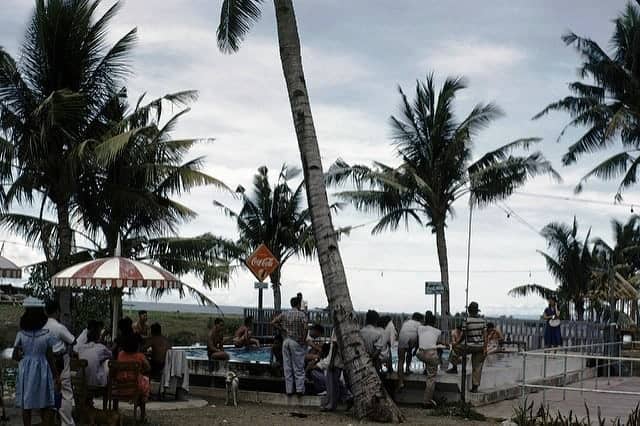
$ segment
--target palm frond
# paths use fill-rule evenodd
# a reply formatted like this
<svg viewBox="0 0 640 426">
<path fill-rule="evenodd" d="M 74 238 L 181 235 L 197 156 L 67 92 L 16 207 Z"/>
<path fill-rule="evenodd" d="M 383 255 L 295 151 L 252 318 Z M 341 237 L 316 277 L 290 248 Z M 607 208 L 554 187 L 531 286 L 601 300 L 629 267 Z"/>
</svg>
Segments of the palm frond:
<svg viewBox="0 0 640 426">
<path fill-rule="evenodd" d="M 221 7 L 220 21 L 217 31 L 218 48 L 225 53 L 229 53 L 236 52 L 252 26 L 261 17 L 261 6 L 264 0 L 224 0 Z"/>
<path fill-rule="evenodd" d="M 538 284 L 526 284 L 511 289 L 507 294 L 513 297 L 527 297 L 531 295 L 535 295 L 547 300 L 552 297 L 557 297 L 557 291 Z"/>
<path fill-rule="evenodd" d="M 26 243 L 35 246 L 39 246 L 42 242 L 43 234 L 51 241 L 56 241 L 58 228 L 57 223 L 52 221 L 29 215 L 13 213 L 4 213 L 0 215 L 0 226 L 11 233 L 25 240 Z"/>
</svg>

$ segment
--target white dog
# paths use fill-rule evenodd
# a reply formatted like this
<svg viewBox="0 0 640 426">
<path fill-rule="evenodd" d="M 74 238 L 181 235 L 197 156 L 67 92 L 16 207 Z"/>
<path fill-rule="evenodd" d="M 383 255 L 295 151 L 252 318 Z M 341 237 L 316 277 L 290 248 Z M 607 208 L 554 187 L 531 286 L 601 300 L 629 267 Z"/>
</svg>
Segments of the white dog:
<svg viewBox="0 0 640 426">
<path fill-rule="evenodd" d="M 232 404 L 237 407 L 238 394 L 239 386 L 239 378 L 234 371 L 228 371 L 226 375 L 226 405 L 231 405 Z"/>
</svg>

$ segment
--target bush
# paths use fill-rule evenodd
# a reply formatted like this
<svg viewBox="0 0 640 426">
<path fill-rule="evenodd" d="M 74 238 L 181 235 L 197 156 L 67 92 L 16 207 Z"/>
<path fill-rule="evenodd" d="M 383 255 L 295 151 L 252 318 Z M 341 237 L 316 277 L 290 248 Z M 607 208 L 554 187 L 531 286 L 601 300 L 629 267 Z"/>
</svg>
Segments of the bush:
<svg viewBox="0 0 640 426">
<path fill-rule="evenodd" d="M 514 408 L 514 414 L 512 421 L 519 426 L 588 426 L 595 424 L 602 426 L 609 424 L 613 426 L 635 426 L 640 425 L 640 403 L 628 416 L 626 422 L 618 418 L 608 422 L 602 418 L 600 408 L 597 408 L 597 421 L 592 422 L 589 408 L 585 402 L 586 418 L 581 419 L 571 411 L 566 416 L 558 411 L 554 414 L 549 408 L 542 405 L 536 410 L 534 410 L 534 402 L 529 403 L 525 400 L 524 404 Z"/>
<path fill-rule="evenodd" d="M 173 346 L 188 346 L 193 345 L 196 341 L 196 334 L 192 332 L 188 331 L 179 332 L 167 335 L 167 337 Z"/>
<path fill-rule="evenodd" d="M 72 329 L 76 335 L 87 326 L 88 320 L 103 320 L 107 329 L 111 329 L 111 306 L 110 293 L 103 290 L 83 290 L 80 294 L 73 299 L 72 316 Z"/>
</svg>

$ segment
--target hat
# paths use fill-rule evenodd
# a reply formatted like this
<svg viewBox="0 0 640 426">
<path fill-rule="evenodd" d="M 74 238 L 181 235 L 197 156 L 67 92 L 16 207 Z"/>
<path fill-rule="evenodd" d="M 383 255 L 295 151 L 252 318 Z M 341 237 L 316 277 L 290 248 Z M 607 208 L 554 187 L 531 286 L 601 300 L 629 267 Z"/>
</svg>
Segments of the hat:
<svg viewBox="0 0 640 426">
<path fill-rule="evenodd" d="M 43 300 L 33 297 L 29 296 L 24 299 L 23 303 L 23 307 L 26 308 L 41 308 L 45 306 L 45 304 Z"/>
<path fill-rule="evenodd" d="M 467 309 L 470 313 L 471 311 L 475 312 L 479 312 L 480 311 L 479 306 L 477 302 L 470 302 Z"/>
</svg>

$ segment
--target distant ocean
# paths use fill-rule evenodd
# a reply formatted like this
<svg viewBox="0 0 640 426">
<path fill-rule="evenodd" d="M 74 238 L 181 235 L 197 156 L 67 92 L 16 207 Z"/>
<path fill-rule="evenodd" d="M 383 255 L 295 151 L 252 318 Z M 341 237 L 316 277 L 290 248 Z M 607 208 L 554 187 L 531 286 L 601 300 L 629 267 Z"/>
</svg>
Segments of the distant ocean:
<svg viewBox="0 0 640 426">
<path fill-rule="evenodd" d="M 203 313 L 204 314 L 219 315 L 221 311 L 225 315 L 243 315 L 244 306 L 219 305 L 219 310 L 213 306 L 206 306 L 194 304 L 170 303 L 163 303 L 144 301 L 124 301 L 123 305 L 125 309 L 135 311 L 141 310 L 161 312 Z M 521 319 L 540 319 L 539 315 L 516 314 L 512 314 L 511 317 Z M 487 314 L 488 317 L 494 317 L 493 315 Z"/>
<path fill-rule="evenodd" d="M 243 315 L 243 311 L 244 307 L 240 306 L 232 306 L 218 305 L 219 310 L 214 306 L 206 306 L 194 304 L 168 303 L 163 303 L 139 301 L 124 301 L 123 304 L 124 309 L 136 311 L 142 310 L 160 312 L 200 313 L 216 315 L 221 312 L 225 315 Z"/>
</svg>

